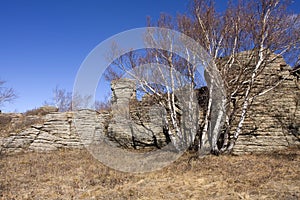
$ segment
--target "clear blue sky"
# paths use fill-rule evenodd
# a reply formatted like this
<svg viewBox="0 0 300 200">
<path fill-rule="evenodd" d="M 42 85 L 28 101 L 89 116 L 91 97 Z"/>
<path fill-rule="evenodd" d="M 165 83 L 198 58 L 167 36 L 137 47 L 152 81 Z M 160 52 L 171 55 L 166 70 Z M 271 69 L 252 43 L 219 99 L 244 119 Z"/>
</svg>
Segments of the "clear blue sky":
<svg viewBox="0 0 300 200">
<path fill-rule="evenodd" d="M 0 79 L 7 81 L 6 86 L 14 87 L 19 97 L 13 104 L 6 104 L 2 111 L 7 112 L 21 112 L 41 106 L 45 100 L 50 100 L 53 95 L 52 91 L 57 85 L 62 88 L 72 91 L 74 81 L 77 71 L 84 59 L 92 49 L 102 41 L 113 35 L 126 30 L 134 28 L 143 27 L 146 25 L 146 16 L 150 16 L 155 19 L 163 12 L 171 14 L 175 16 L 177 12 L 184 13 L 187 8 L 188 1 L 184 0 L 101 0 L 95 1 L 89 0 L 85 1 L 69 0 L 0 0 Z M 227 1 L 219 0 L 217 4 L 218 9 L 223 9 Z M 300 9 L 299 1 L 296 1 L 294 9 L 298 14 Z"/>
</svg>

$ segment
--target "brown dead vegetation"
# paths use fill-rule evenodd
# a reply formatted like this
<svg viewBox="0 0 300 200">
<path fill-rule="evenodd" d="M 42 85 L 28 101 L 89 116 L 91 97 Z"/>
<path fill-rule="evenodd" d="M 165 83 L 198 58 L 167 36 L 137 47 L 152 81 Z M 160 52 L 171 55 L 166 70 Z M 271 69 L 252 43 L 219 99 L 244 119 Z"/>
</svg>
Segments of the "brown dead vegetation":
<svg viewBox="0 0 300 200">
<path fill-rule="evenodd" d="M 296 199 L 300 198 L 300 149 L 291 149 L 287 151 L 261 155 L 225 156 L 209 156 L 199 159 L 192 159 L 188 162 L 193 154 L 187 153 L 174 163 L 163 169 L 150 173 L 134 174 L 119 172 L 105 166 L 95 159 L 85 150 L 62 150 L 49 153 L 32 153 L 1 156 L 0 161 L 0 199 L 119 199 Z"/>
</svg>

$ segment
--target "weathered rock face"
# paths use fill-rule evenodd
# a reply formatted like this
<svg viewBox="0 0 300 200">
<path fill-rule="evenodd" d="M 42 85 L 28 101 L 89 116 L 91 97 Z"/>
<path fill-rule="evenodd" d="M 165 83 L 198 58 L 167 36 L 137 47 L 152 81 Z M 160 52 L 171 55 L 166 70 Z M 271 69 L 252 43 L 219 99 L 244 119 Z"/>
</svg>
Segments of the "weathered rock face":
<svg viewBox="0 0 300 200">
<path fill-rule="evenodd" d="M 136 99 L 135 83 L 131 80 L 127 79 L 120 79 L 122 80 L 112 81 L 112 117 L 109 123 L 107 135 L 109 137 L 120 145 L 129 148 L 138 148 L 141 146 L 162 146 L 165 140 L 165 136 L 163 133 L 162 117 L 159 114 L 159 109 L 148 104 L 144 102 L 138 102 Z"/>
<path fill-rule="evenodd" d="M 112 81 L 112 111 L 104 113 L 96 113 L 90 110 L 82 110 L 74 112 L 67 112 L 63 113 L 57 112 L 57 109 L 52 107 L 44 107 L 36 110 L 32 113 L 22 114 L 0 114 L 0 153 L 5 153 L 25 151 L 42 151 L 55 150 L 61 148 L 81 148 L 90 144 L 94 141 L 101 140 L 105 137 L 110 139 L 111 144 L 118 146 L 125 146 L 129 148 L 136 148 L 150 146 L 160 147 L 166 145 L 170 139 L 164 132 L 163 116 L 162 109 L 151 101 L 151 96 L 146 97 L 141 101 L 136 101 L 135 83 L 127 79 L 122 79 L 117 81 Z M 280 85 L 263 96 L 259 96 L 253 104 L 246 117 L 242 131 L 234 149 L 235 154 L 255 152 L 263 152 L 283 149 L 293 145 L 300 145 L 300 79 L 290 73 L 290 67 L 284 62 L 283 58 L 278 58 L 275 62 L 267 66 L 263 74 L 258 77 L 256 90 L 268 86 L 268 81 L 264 78 L 280 76 L 285 79 Z M 200 112 L 198 121 L 204 115 L 200 105 Z M 233 127 L 237 125 L 237 120 L 233 123 Z"/>
<path fill-rule="evenodd" d="M 104 126 L 103 122 L 105 121 L 103 117 L 106 117 L 106 114 L 98 114 L 96 115 L 94 111 L 86 110 L 74 112 L 67 112 L 63 113 L 57 112 L 50 113 L 44 116 L 39 116 L 39 118 L 42 118 L 43 123 L 33 124 L 32 123 L 31 127 L 21 131 L 17 133 L 13 132 L 7 137 L 0 138 L 0 152 L 5 153 L 28 151 L 43 151 L 56 150 L 60 148 L 83 148 L 83 146 L 89 138 L 81 133 L 89 133 L 86 135 L 90 136 L 93 135 L 89 132 L 91 127 L 99 133 L 103 133 Z M 76 121 L 82 129 L 79 131 L 75 130 L 74 118 L 75 117 Z M 20 117 L 31 118 L 35 116 L 18 116 Z M 81 124 L 82 120 L 87 124 Z"/>
<path fill-rule="evenodd" d="M 58 108 L 57 107 L 49 106 L 43 106 L 39 108 L 41 110 L 46 113 L 57 112 L 58 110 Z"/>
<path fill-rule="evenodd" d="M 234 149 L 234 153 L 239 154 L 250 152 L 263 152 L 283 149 L 295 145 L 300 145 L 300 139 L 299 135 L 300 131 L 300 80 L 298 80 L 296 76 L 290 74 L 291 67 L 287 65 L 282 57 L 279 57 L 271 64 L 266 67 L 263 74 L 258 77 L 257 87 L 253 89 L 258 91 L 263 87 L 270 87 L 269 83 L 270 79 L 278 77 L 285 79 L 282 83 L 264 95 L 257 97 L 250 109 L 245 120 L 241 135 L 238 140 Z"/>
</svg>

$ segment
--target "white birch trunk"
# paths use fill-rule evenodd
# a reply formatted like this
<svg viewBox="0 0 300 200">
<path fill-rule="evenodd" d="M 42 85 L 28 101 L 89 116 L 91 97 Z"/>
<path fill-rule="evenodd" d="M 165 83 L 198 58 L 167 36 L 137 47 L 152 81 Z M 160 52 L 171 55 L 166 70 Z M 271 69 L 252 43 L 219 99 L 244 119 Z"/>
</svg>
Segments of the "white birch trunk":
<svg viewBox="0 0 300 200">
<path fill-rule="evenodd" d="M 200 156 L 203 155 L 209 154 L 211 150 L 209 139 L 209 135 L 208 134 L 210 126 L 209 125 L 210 121 L 209 117 L 210 118 L 212 102 L 212 98 L 213 84 L 211 84 L 211 86 L 209 92 L 209 97 L 207 109 L 206 116 L 205 114 L 204 126 L 201 137 L 199 141 L 198 149 L 198 153 Z M 213 83 L 213 79 L 212 78 L 211 83 L 212 83 Z"/>
</svg>

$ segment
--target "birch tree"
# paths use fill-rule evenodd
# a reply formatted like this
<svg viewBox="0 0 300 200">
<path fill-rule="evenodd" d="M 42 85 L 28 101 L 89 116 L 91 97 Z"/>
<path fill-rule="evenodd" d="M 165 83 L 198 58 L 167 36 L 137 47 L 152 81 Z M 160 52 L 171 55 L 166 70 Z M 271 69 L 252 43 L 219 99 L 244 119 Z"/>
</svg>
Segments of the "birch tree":
<svg viewBox="0 0 300 200">
<path fill-rule="evenodd" d="M 251 0 L 229 2 L 226 10 L 222 12 L 217 12 L 214 0 L 193 0 L 188 14 L 180 15 L 175 19 L 167 15 L 161 15 L 157 23 L 148 23 L 149 26 L 163 27 L 178 30 L 197 41 L 209 54 L 213 63 L 217 64 L 219 71 L 215 72 L 209 68 L 205 70 L 206 76 L 205 80 L 209 93 L 202 131 L 199 135 L 198 147 L 199 155 L 206 154 L 212 152 L 216 154 L 231 152 L 242 131 L 243 125 L 248 112 L 256 98 L 266 94 L 281 84 L 287 78 L 278 76 L 266 76 L 263 83 L 258 81 L 259 76 L 264 75 L 265 70 L 280 57 L 284 57 L 290 64 L 296 63 L 300 50 L 299 15 L 290 14 L 287 10 L 289 2 L 284 0 L 263 0 L 249 1 Z M 109 77 L 117 78 L 121 76 L 121 71 L 125 71 L 140 83 L 140 88 L 143 92 L 153 94 L 167 110 L 169 114 L 165 121 L 167 125 L 170 136 L 174 142 L 182 140 L 183 134 L 178 123 L 180 116 L 176 102 L 176 94 L 174 93 L 179 85 L 184 86 L 174 72 L 178 71 L 185 76 L 189 83 L 188 91 L 190 93 L 188 102 L 192 102 L 194 89 L 200 86 L 197 83 L 199 77 L 189 62 L 195 58 L 181 59 L 171 51 L 174 47 L 167 35 L 151 33 L 145 40 L 154 43 L 161 43 L 168 46 L 169 51 L 157 50 L 150 49 L 139 55 L 132 52 L 126 54 L 113 62 L 120 70 L 110 70 Z M 159 78 L 166 86 L 163 91 L 149 84 L 150 80 L 140 78 L 132 70 L 138 65 L 154 62 L 168 66 L 167 70 L 157 66 L 150 75 Z M 213 100 L 214 95 L 227 95 L 218 106 Z M 216 94 L 215 89 L 223 84 L 227 92 Z M 224 127 L 220 127 L 222 116 L 226 114 Z M 197 119 L 190 117 L 190 121 Z M 220 72 L 221 78 L 217 77 Z M 225 110 L 218 109 L 225 107 Z M 221 79 L 223 82 L 217 81 Z M 191 107 L 190 103 L 187 107 Z"/>
<path fill-rule="evenodd" d="M 201 74 L 196 70 L 196 66 L 190 63 L 204 62 L 208 62 L 207 53 L 201 54 L 202 49 L 193 49 L 195 45 L 183 38 L 179 38 L 168 30 L 172 29 L 173 21 L 168 16 L 162 15 L 156 25 L 161 29 L 158 30 L 149 28 L 144 39 L 148 46 L 160 46 L 161 48 L 146 49 L 140 53 L 131 51 L 125 54 L 121 52 L 112 52 L 115 51 L 122 51 L 114 45 L 110 54 L 113 59 L 115 54 L 123 55 L 112 61 L 112 66 L 107 69 L 107 76 L 108 80 L 115 79 L 124 76 L 124 73 L 128 77 L 136 81 L 140 92 L 151 95 L 151 98 L 161 106 L 165 111 L 163 116 L 165 129 L 173 145 L 177 150 L 181 150 L 185 149 L 194 142 L 196 133 L 198 128 L 198 107 L 195 89 L 205 85 L 204 79 L 201 79 Z M 208 69 L 205 73 L 209 76 L 215 71 Z M 178 54 L 184 54 L 185 58 L 181 58 Z M 216 85 L 212 81 L 211 85 Z M 199 55 L 195 56 L 196 51 Z M 151 23 L 149 26 L 153 26 Z"/>
<path fill-rule="evenodd" d="M 278 58 L 282 56 L 286 58 L 296 58 L 299 53 L 299 15 L 292 15 L 288 13 L 286 9 L 288 5 L 288 1 L 270 0 L 244 1 L 239 1 L 235 4 L 229 3 L 227 10 L 223 13 L 216 12 L 214 1 L 199 0 L 194 2 L 191 8 L 192 18 L 184 15 L 178 17 L 179 29 L 192 37 L 205 47 L 218 64 L 221 74 L 224 79 L 227 92 L 227 109 L 226 124 L 222 141 L 221 152 L 231 152 L 242 130 L 243 125 L 247 112 L 257 97 L 265 94 L 273 89 L 283 82 L 285 78 L 273 77 L 265 77 L 266 83 L 258 89 L 258 84 L 257 77 L 263 73 L 266 67 L 270 66 Z M 233 127 L 236 120 L 238 121 L 236 127 Z M 233 133 L 229 132 L 234 129 Z"/>
</svg>

